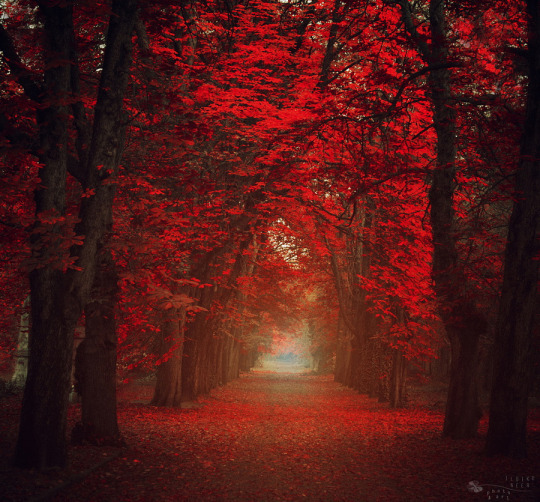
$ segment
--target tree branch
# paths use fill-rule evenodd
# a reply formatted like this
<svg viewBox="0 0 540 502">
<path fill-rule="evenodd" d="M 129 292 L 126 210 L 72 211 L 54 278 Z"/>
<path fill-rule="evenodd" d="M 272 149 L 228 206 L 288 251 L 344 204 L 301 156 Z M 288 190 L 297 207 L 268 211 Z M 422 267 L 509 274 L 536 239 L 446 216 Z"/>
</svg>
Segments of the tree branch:
<svg viewBox="0 0 540 502">
<path fill-rule="evenodd" d="M 402 17 L 406 30 L 412 39 L 416 44 L 425 61 L 429 64 L 432 58 L 432 52 L 428 44 L 422 38 L 418 32 L 413 20 L 413 17 L 409 0 L 397 0 L 401 8 Z"/>
<path fill-rule="evenodd" d="M 6 62 L 11 72 L 24 91 L 27 96 L 34 101 L 39 102 L 41 101 L 43 92 L 41 86 L 36 83 L 31 72 L 26 68 L 18 54 L 14 44 L 12 40 L 4 26 L 0 23 L 0 51 L 3 55 Z"/>
<path fill-rule="evenodd" d="M 135 31 L 137 38 L 137 42 L 139 47 L 142 51 L 146 52 L 150 50 L 150 44 L 148 35 L 144 24 L 141 19 L 138 13 L 135 23 Z"/>
</svg>

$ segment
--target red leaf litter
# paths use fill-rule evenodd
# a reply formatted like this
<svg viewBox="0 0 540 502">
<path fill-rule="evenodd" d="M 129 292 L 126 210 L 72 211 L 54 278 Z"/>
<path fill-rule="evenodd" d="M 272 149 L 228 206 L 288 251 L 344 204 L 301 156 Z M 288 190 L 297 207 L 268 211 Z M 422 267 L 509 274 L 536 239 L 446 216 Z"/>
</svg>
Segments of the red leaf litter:
<svg viewBox="0 0 540 502">
<path fill-rule="evenodd" d="M 535 500 L 540 472 L 540 414 L 534 409 L 530 420 L 529 459 L 519 460 L 485 456 L 482 451 L 488 421 L 482 421 L 480 438 L 474 440 L 456 441 L 441 437 L 443 412 L 426 406 L 396 410 L 335 383 L 331 376 L 254 371 L 182 409 L 159 408 L 147 405 L 152 389 L 148 386 L 132 386 L 120 390 L 119 421 L 129 447 L 120 449 L 83 446 L 70 449 L 70 467 L 63 471 L 44 473 L 11 469 L 8 460 L 14 445 L 19 407 L 14 397 L 3 399 L 0 414 L 2 460 L 0 466 L 0 499 L 11 501 L 172 501 L 431 501 Z M 77 420 L 78 406 L 71 408 L 71 422 Z"/>
</svg>

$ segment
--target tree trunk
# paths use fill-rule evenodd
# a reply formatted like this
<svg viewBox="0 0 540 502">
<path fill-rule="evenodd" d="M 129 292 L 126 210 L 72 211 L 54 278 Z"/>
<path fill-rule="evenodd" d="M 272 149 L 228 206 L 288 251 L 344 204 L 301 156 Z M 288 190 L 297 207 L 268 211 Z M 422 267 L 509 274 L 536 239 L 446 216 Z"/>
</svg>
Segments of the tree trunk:
<svg viewBox="0 0 540 502">
<path fill-rule="evenodd" d="M 447 404 L 443 434 L 457 439 L 476 436 L 479 422 L 477 371 L 480 336 L 487 331 L 487 323 L 468 294 L 468 282 L 457 253 L 457 239 L 454 228 L 455 214 L 453 202 L 457 151 L 457 123 L 455 106 L 451 94 L 451 74 L 449 68 L 448 30 L 446 22 L 446 0 L 431 0 L 429 10 L 431 45 L 417 32 L 408 0 L 399 0 L 405 28 L 416 43 L 425 63 L 433 68 L 427 75 L 433 111 L 433 120 L 437 138 L 437 157 L 429 194 L 433 247 L 432 275 L 440 314 L 451 345 L 452 357 L 449 394 Z"/>
<path fill-rule="evenodd" d="M 221 333 L 219 337 L 216 341 L 215 354 L 215 368 L 214 379 L 216 388 L 224 383 L 224 377 L 223 379 L 224 372 L 223 363 L 224 365 L 226 346 L 226 338 L 228 338 L 225 333 Z"/>
<path fill-rule="evenodd" d="M 79 214 L 80 222 L 75 231 L 84 237 L 83 245 L 73 245 L 69 256 L 58 256 L 58 249 L 62 249 L 66 232 L 64 225 L 69 126 L 71 119 L 68 107 L 72 79 L 73 39 L 72 4 L 40 2 L 39 11 L 43 22 L 45 61 L 43 98 L 46 106 L 38 107 L 37 118 L 40 137 L 40 186 L 36 191 L 36 228 L 40 230 L 40 218 L 44 215 L 52 222 L 44 234 L 33 233 L 32 248 L 36 267 L 30 274 L 32 324 L 29 345 L 29 370 L 23 399 L 18 439 L 13 461 L 16 466 L 42 469 L 66 466 L 67 457 L 66 424 L 71 375 L 74 330 L 89 296 L 94 280 L 98 244 L 105 233 L 114 191 L 112 187 L 101 183 L 102 173 L 115 173 L 119 155 L 123 102 L 131 60 L 131 40 L 136 12 L 136 0 L 114 0 L 105 45 L 104 61 L 94 115 L 94 126 L 91 140 L 80 171 L 84 172 L 83 187 L 95 190 L 93 195 L 83 199 Z M 78 269 L 65 269 L 75 260 Z"/>
<path fill-rule="evenodd" d="M 532 346 L 534 323 L 534 316 L 538 298 L 538 277 L 540 202 L 540 9 L 539 0 L 528 0 L 529 24 L 529 78 L 525 126 L 522 140 L 520 160 L 515 182 L 516 195 L 510 220 L 505 256 L 505 266 L 501 298 L 495 333 L 494 350 L 494 374 L 490 405 L 490 419 L 486 447 L 487 454 L 500 454 L 516 457 L 525 457 L 527 453 L 526 444 L 528 400 L 534 357 Z"/>
<path fill-rule="evenodd" d="M 182 373 L 182 401 L 193 401 L 200 394 L 209 392 L 215 383 L 216 368 L 212 366 L 216 362 L 215 345 L 217 340 L 214 335 L 219 325 L 219 320 L 205 312 L 197 313 L 195 320 L 189 324 L 184 348 L 186 356 Z M 236 291 L 236 280 L 243 274 L 249 275 L 250 265 L 244 252 L 252 245 L 256 254 L 258 247 L 255 234 L 246 233 L 239 246 L 233 267 L 230 273 L 227 285 L 220 286 L 216 288 L 202 290 L 199 305 L 210 311 L 213 302 L 218 301 L 223 307 L 227 305 Z M 214 256 L 218 257 L 227 249 L 221 248 L 209 253 L 204 265 L 198 272 L 192 271 L 191 276 L 203 278 L 204 282 L 209 282 L 210 264 Z"/>
<path fill-rule="evenodd" d="M 185 309 L 170 309 L 164 314 L 167 318 L 162 322 L 161 329 L 161 355 L 166 359 L 159 364 L 157 372 L 157 379 L 151 404 L 155 406 L 176 407 L 181 406 L 182 388 L 182 375 L 184 339 Z"/>
<path fill-rule="evenodd" d="M 233 338 L 230 347 L 230 352 L 229 361 L 228 374 L 227 381 L 231 381 L 239 377 L 239 373 L 240 369 L 239 370 L 240 358 L 240 345 L 238 341 Z"/>
<path fill-rule="evenodd" d="M 344 384 L 346 371 L 347 371 L 347 356 L 345 334 L 342 325 L 341 314 L 338 312 L 337 335 L 336 350 L 334 372 L 334 381 Z"/>
<path fill-rule="evenodd" d="M 203 313 L 198 313 L 196 318 L 187 326 L 184 344 L 184 351 L 185 357 L 182 364 L 181 402 L 190 402 L 195 400 L 198 394 L 199 382 L 199 370 L 198 366 L 200 357 L 199 355 L 200 347 L 200 332 L 204 325 Z"/>
<path fill-rule="evenodd" d="M 66 298 L 65 275 L 61 270 L 61 264 L 53 262 L 58 257 L 50 256 L 51 263 L 45 263 L 42 267 L 34 269 L 30 274 L 32 324 L 29 343 L 28 375 L 22 405 L 19 433 L 14 459 L 15 466 L 26 468 L 36 467 L 42 469 L 52 466 L 65 467 L 67 450 L 66 441 L 67 409 L 71 375 L 73 332 L 77 319 L 71 318 Z M 67 151 L 68 129 L 65 117 L 69 116 L 68 108 L 58 98 L 68 96 L 70 89 L 70 69 L 69 64 L 72 27 L 72 12 L 70 8 L 41 7 L 44 29 L 46 69 L 44 75 L 45 94 L 52 100 L 48 107 L 38 112 L 42 166 L 39 175 L 42 186 L 35 192 L 37 228 L 40 213 L 47 213 L 52 217 L 59 217 L 65 213 L 65 182 L 67 174 Z M 33 256 L 37 262 L 45 262 L 47 252 L 52 253 L 42 241 L 43 235 L 33 233 L 32 244 Z M 62 228 L 58 222 L 49 229 L 52 238 L 60 240 Z"/>
<path fill-rule="evenodd" d="M 17 349 L 16 355 L 17 356 L 15 369 L 11 379 L 11 384 L 14 388 L 23 389 L 26 382 L 28 370 L 28 347 L 30 323 L 30 296 L 28 296 L 23 303 L 23 310 L 20 319 Z"/>
<path fill-rule="evenodd" d="M 210 321 L 205 323 L 205 327 L 200 338 L 197 366 L 198 376 L 198 384 L 195 388 L 195 395 L 196 397 L 202 394 L 207 394 L 211 389 L 211 378 L 214 368 L 212 368 L 213 356 L 213 345 L 214 339 L 213 335 L 214 327 L 214 323 Z"/>
<path fill-rule="evenodd" d="M 234 362 L 234 338 L 229 335 L 224 335 L 222 356 L 221 371 L 222 376 L 221 379 L 221 383 L 224 384 L 228 383 L 231 379 L 232 369 Z"/>
<path fill-rule="evenodd" d="M 430 216 L 434 249 L 433 254 L 432 273 L 441 316 L 452 348 L 452 360 L 449 391 L 442 434 L 457 439 L 477 436 L 478 425 L 481 414 L 478 403 L 478 365 L 480 336 L 487 330 L 487 323 L 467 293 L 467 280 L 458 257 L 454 225 L 455 215 L 453 204 L 455 165 L 457 154 L 456 127 L 456 112 L 451 100 L 451 75 L 447 68 L 431 71 L 428 80 L 430 85 L 434 124 L 437 135 L 437 156 L 429 198 L 431 207 Z M 445 2 L 440 0 L 430 0 L 430 21 L 432 44 L 428 64 L 448 62 L 447 32 Z"/>
<path fill-rule="evenodd" d="M 117 337 L 115 311 L 118 300 L 117 276 L 113 259 L 108 248 L 101 251 L 92 292 L 92 299 L 85 307 L 85 337 L 76 350 L 75 371 L 76 389 L 81 398 L 81 422 L 77 424 L 72 433 L 72 438 L 75 443 L 89 442 L 98 445 L 123 445 L 117 421 L 116 383 Z"/>
<path fill-rule="evenodd" d="M 401 352 L 394 349 L 392 352 L 392 366 L 389 385 L 389 403 L 391 408 L 399 408 L 405 406 L 406 402 L 406 393 L 407 361 Z"/>
<path fill-rule="evenodd" d="M 67 442 L 66 437 L 68 400 L 71 383 L 71 370 L 73 347 L 73 334 L 77 320 L 65 316 L 67 309 L 64 305 L 65 290 L 62 286 L 61 272 L 42 268 L 30 273 L 32 325 L 29 343 L 29 363 L 27 380 L 23 397 L 18 438 L 13 462 L 18 467 L 44 469 L 52 467 L 65 467 L 67 460 Z"/>
<path fill-rule="evenodd" d="M 457 439 L 476 437 L 478 430 L 478 424 L 482 414 L 479 403 L 478 390 L 479 346 L 479 335 L 485 328 L 482 319 L 480 324 L 476 325 L 472 322 L 460 329 L 453 326 L 448 327 L 451 350 L 450 378 L 443 429 L 443 435 Z"/>
</svg>

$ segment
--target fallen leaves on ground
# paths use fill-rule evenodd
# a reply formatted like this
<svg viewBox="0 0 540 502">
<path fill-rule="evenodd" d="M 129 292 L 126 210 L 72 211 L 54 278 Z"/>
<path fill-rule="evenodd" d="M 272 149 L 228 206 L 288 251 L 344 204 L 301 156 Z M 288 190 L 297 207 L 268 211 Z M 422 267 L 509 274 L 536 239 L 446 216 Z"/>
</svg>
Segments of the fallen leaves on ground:
<svg viewBox="0 0 540 502">
<path fill-rule="evenodd" d="M 185 410 L 152 407 L 140 402 L 150 396 L 133 390 L 125 393 L 119 407 L 120 425 L 129 447 L 124 449 L 84 447 L 72 448 L 70 470 L 47 474 L 14 470 L 2 463 L 6 501 L 38 500 L 43 495 L 54 501 L 296 501 L 449 501 L 488 500 L 490 485 L 508 486 L 512 476 L 535 476 L 537 481 L 540 474 L 540 414 L 532 413 L 529 459 L 519 461 L 483 455 L 482 450 L 487 424 L 482 421 L 480 438 L 473 440 L 455 441 L 441 437 L 443 413 L 425 408 L 396 410 L 335 383 L 330 376 L 317 376 L 252 372 L 200 400 L 200 406 Z M 5 458 L 12 446 L 13 430 L 6 426 L 8 439 L 0 442 Z M 511 492 L 509 500 L 531 500 L 531 494 Z M 14 425 L 17 414 L 3 410 L 4 419 Z M 70 480 L 82 473 L 84 478 L 70 484 Z M 72 420 L 76 419 L 77 407 L 72 407 Z M 99 463 L 99 467 L 90 472 L 90 467 Z"/>
</svg>

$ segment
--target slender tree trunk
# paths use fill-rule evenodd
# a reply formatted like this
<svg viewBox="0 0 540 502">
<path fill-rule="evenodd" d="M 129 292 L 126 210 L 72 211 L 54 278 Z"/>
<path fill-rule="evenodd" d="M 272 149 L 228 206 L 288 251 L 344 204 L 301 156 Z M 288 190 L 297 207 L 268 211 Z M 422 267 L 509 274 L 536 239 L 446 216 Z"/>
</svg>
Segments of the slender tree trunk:
<svg viewBox="0 0 540 502">
<path fill-rule="evenodd" d="M 351 338 L 348 337 L 343 340 L 343 353 L 344 357 L 343 366 L 343 379 L 342 383 L 347 386 L 353 387 L 353 378 L 354 356 L 356 352 L 353 348 L 351 341 Z"/>
<path fill-rule="evenodd" d="M 505 267 L 501 299 L 496 328 L 494 347 L 494 374 L 490 405 L 490 420 L 486 448 L 488 454 L 500 454 L 516 457 L 525 457 L 527 453 L 526 442 L 528 400 L 531 382 L 534 355 L 532 349 L 535 310 L 538 303 L 538 275 L 540 208 L 540 13 L 540 1 L 528 0 L 529 24 L 529 82 L 525 125 L 521 148 L 521 155 L 515 182 L 516 196 L 510 221 L 505 256 Z"/>
<path fill-rule="evenodd" d="M 229 335 L 225 335 L 223 342 L 222 361 L 221 366 L 221 370 L 222 374 L 221 383 L 224 384 L 228 383 L 231 379 L 232 369 L 234 359 L 234 338 Z"/>
<path fill-rule="evenodd" d="M 224 360 L 225 342 L 225 338 L 227 337 L 225 333 L 221 333 L 217 340 L 215 341 L 214 362 L 214 374 L 213 378 L 214 382 L 214 387 L 217 387 L 223 384 L 223 366 Z"/>
<path fill-rule="evenodd" d="M 30 323 L 30 296 L 28 296 L 23 303 L 23 312 L 21 313 L 16 354 L 17 356 L 15 369 L 11 379 L 11 385 L 18 389 L 23 389 L 26 382 L 28 370 L 28 347 Z"/>
<path fill-rule="evenodd" d="M 182 389 L 182 377 L 185 313 L 185 309 L 170 309 L 164 314 L 167 318 L 162 322 L 161 331 L 161 355 L 166 358 L 158 367 L 157 374 L 157 379 L 151 404 L 156 406 L 177 407 L 181 405 Z"/>
<path fill-rule="evenodd" d="M 188 324 L 184 344 L 184 352 L 185 356 L 182 365 L 181 402 L 190 402 L 195 400 L 198 394 L 199 384 L 199 368 L 198 366 L 200 358 L 200 332 L 204 325 L 203 314 L 198 314 L 195 320 Z"/>
<path fill-rule="evenodd" d="M 85 337 L 76 350 L 75 369 L 76 389 L 81 397 L 81 422 L 77 424 L 72 434 L 73 442 L 88 442 L 99 445 L 119 445 L 123 444 L 118 425 L 117 416 L 116 383 L 117 337 L 115 311 L 118 300 L 117 276 L 113 259 L 108 249 L 102 249 L 91 295 L 92 300 L 85 305 Z"/>
<path fill-rule="evenodd" d="M 212 364 L 213 360 L 212 356 L 213 350 L 214 322 L 207 322 L 201 338 L 199 357 L 197 362 L 198 380 L 198 385 L 195 390 L 195 395 L 198 396 L 202 394 L 207 394 L 211 389 L 211 376 L 213 371 Z"/>
<path fill-rule="evenodd" d="M 390 378 L 389 393 L 389 403 L 391 408 L 399 408 L 405 406 L 406 402 L 406 389 L 407 367 L 407 361 L 401 352 L 394 349 L 392 352 L 392 366 Z"/>
<path fill-rule="evenodd" d="M 228 381 L 231 381 L 239 377 L 239 373 L 240 369 L 239 367 L 240 361 L 240 345 L 237 340 L 233 340 L 230 347 L 231 354 L 230 355 L 229 360 Z"/>
<path fill-rule="evenodd" d="M 186 334 L 184 367 L 182 374 L 182 401 L 194 401 L 200 394 L 209 392 L 215 383 L 216 368 L 212 366 L 216 361 L 215 348 L 215 343 L 217 339 L 213 337 L 219 328 L 219 320 L 210 316 L 206 311 L 198 314 L 194 322 L 190 323 Z M 234 265 L 229 275 L 229 280 L 227 286 L 220 286 L 211 291 L 207 288 L 201 293 L 200 305 L 210 311 L 212 302 L 217 301 L 224 307 L 228 304 L 236 290 L 236 281 L 241 275 L 249 274 L 249 267 L 244 253 L 252 244 L 255 254 L 259 248 L 254 235 L 246 232 L 237 252 Z M 219 256 L 226 249 L 210 251 L 210 256 L 199 274 L 195 273 L 190 274 L 196 277 L 205 277 L 209 273 L 209 266 L 213 256 Z M 204 281 L 209 282 L 209 277 Z"/>
<path fill-rule="evenodd" d="M 335 357 L 334 374 L 334 381 L 344 384 L 344 378 L 346 370 L 347 363 L 346 362 L 346 353 L 344 335 L 342 327 L 341 313 L 338 313 L 337 332 L 336 353 Z"/>
</svg>

